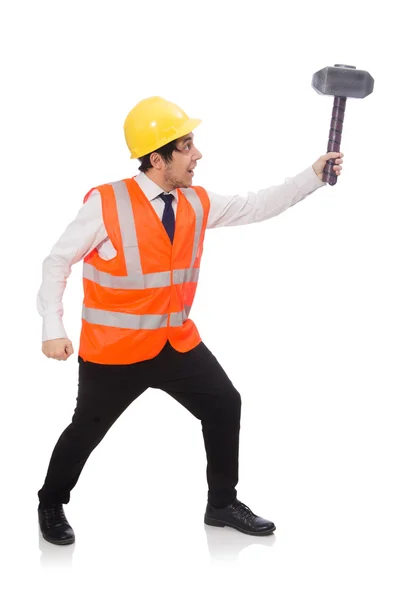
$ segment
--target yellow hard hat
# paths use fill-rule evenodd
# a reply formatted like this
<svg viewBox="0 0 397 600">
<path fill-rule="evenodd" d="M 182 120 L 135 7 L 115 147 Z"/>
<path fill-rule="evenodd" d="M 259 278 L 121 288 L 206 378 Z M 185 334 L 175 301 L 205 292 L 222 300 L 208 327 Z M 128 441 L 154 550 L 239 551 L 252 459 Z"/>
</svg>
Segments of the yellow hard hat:
<svg viewBox="0 0 397 600">
<path fill-rule="evenodd" d="M 201 123 L 201 119 L 190 119 L 183 110 L 176 105 L 158 96 L 154 96 L 143 100 L 136 105 L 129 113 L 124 124 L 124 132 L 127 145 L 131 153 L 131 158 L 138 158 L 143 156 L 160 148 L 168 143 L 181 137 L 189 133 Z"/>
</svg>

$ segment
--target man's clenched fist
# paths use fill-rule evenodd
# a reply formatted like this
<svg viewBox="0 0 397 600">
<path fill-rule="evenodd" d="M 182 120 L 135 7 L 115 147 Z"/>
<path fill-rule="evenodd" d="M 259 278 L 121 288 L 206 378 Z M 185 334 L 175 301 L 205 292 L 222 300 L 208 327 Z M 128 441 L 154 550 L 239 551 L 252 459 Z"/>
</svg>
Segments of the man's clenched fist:
<svg viewBox="0 0 397 600">
<path fill-rule="evenodd" d="M 42 343 L 42 351 L 48 358 L 52 358 L 58 360 L 65 360 L 74 353 L 72 343 L 69 339 L 65 338 L 59 338 L 57 339 L 49 340 Z"/>
</svg>

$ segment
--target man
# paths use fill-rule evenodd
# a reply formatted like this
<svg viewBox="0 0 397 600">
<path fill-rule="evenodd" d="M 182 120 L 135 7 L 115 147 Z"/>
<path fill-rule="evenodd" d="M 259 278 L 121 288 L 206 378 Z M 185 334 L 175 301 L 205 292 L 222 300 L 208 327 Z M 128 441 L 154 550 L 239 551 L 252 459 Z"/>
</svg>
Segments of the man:
<svg viewBox="0 0 397 600">
<path fill-rule="evenodd" d="M 309 168 L 283 184 L 246 196 L 221 196 L 192 185 L 195 168 L 202 155 L 195 146 L 193 131 L 201 120 L 190 119 L 178 106 L 159 97 L 153 97 L 142 101 L 130 111 L 123 126 L 131 157 L 140 159 L 138 176 L 95 188 L 86 195 L 83 207 L 44 261 L 43 280 L 38 297 L 38 309 L 43 318 L 43 353 L 50 358 L 65 360 L 73 354 L 73 347 L 63 327 L 62 297 L 72 265 L 83 259 L 84 300 L 79 354 L 79 381 L 77 403 L 71 422 L 60 437 L 53 451 L 44 484 L 39 493 L 39 522 L 44 538 L 55 544 L 73 544 L 75 537 L 63 510 L 90 454 L 124 410 L 149 387 L 163 390 L 172 396 L 201 421 L 207 459 L 208 501 L 204 519 L 206 524 L 221 527 L 227 525 L 251 535 L 269 535 L 275 530 L 275 524 L 256 515 L 237 498 L 238 456 L 241 404 L 240 395 L 214 356 L 202 341 L 195 325 L 188 317 L 195 295 L 206 229 L 258 222 L 279 214 L 323 185 L 322 174 L 328 159 L 335 159 L 334 173 L 341 174 L 343 153 L 329 153 L 321 157 Z"/>
</svg>

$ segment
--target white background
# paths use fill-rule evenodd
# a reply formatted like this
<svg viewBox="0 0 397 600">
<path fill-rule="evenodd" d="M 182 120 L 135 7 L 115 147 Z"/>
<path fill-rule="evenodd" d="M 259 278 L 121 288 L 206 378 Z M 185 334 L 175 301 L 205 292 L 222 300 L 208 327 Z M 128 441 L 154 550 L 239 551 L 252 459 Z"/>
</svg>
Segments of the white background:
<svg viewBox="0 0 397 600">
<path fill-rule="evenodd" d="M 1 15 L 2 89 L 1 103 L 2 287 L 2 428 L 2 595 L 7 598 L 231 598 L 308 599 L 396 598 L 395 576 L 397 523 L 395 476 L 396 321 L 396 126 L 395 23 L 390 2 L 235 2 L 231 0 L 205 3 L 168 0 L 145 2 L 36 2 L 9 3 Z M 140 99 L 158 94 L 182 106 L 190 116 L 204 119 L 196 133 L 196 143 L 204 156 L 196 171 L 195 183 L 217 193 L 243 193 L 274 185 L 306 168 L 325 153 L 333 98 L 319 96 L 310 85 L 313 72 L 339 62 L 369 71 L 375 80 L 374 94 L 363 100 L 348 100 L 343 136 L 344 170 L 336 186 L 323 188 L 277 218 L 254 225 L 207 232 L 199 289 L 191 315 L 205 341 L 243 396 L 239 498 L 277 526 L 276 535 L 261 539 L 203 525 L 206 498 L 205 457 L 199 422 L 165 393 L 148 391 L 130 407 L 91 456 L 65 510 L 78 538 L 74 547 L 58 548 L 40 540 L 37 523 L 37 498 L 54 444 L 71 419 L 77 391 L 77 355 L 82 295 L 81 264 L 75 266 L 64 296 L 65 326 L 77 352 L 66 362 L 49 361 L 41 352 L 41 320 L 35 309 L 43 259 L 82 205 L 84 195 L 92 186 L 137 174 L 137 163 L 130 160 L 123 136 L 124 117 Z"/>
</svg>

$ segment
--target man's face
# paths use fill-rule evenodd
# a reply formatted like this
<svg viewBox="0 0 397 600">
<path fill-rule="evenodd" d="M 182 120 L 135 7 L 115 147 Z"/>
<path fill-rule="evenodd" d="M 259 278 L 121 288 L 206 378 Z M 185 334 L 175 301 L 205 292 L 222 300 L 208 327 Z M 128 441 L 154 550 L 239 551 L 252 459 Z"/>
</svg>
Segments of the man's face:
<svg viewBox="0 0 397 600">
<path fill-rule="evenodd" d="M 177 147 L 178 151 L 174 151 L 172 161 L 169 163 L 165 163 L 164 178 L 166 183 L 172 186 L 172 188 L 181 188 L 188 187 L 192 185 L 194 173 L 193 171 L 196 166 L 198 160 L 202 159 L 202 155 L 195 146 L 193 140 L 194 136 L 191 132 L 185 136 L 177 140 Z"/>
</svg>

